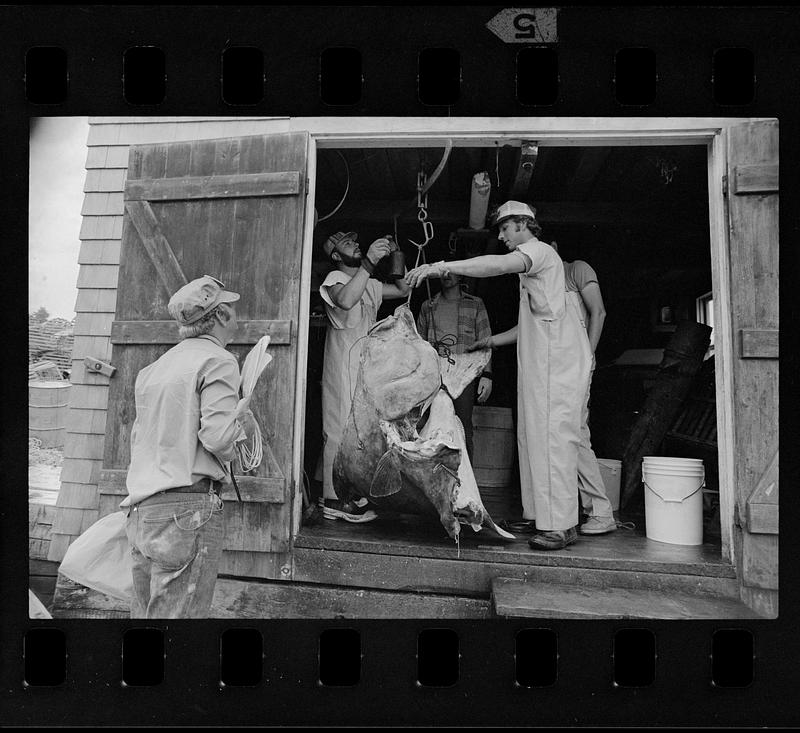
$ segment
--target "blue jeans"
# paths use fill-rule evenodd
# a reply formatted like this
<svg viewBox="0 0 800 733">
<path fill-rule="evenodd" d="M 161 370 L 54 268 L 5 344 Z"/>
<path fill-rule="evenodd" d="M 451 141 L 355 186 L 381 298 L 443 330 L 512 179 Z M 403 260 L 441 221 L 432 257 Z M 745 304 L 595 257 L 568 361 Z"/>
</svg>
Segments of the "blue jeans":
<svg viewBox="0 0 800 733">
<path fill-rule="evenodd" d="M 129 508 L 126 526 L 132 556 L 133 594 L 131 602 L 131 618 L 207 618 L 211 605 L 225 531 L 222 501 L 217 495 L 209 493 L 185 493 L 167 492 L 154 495 Z"/>
</svg>

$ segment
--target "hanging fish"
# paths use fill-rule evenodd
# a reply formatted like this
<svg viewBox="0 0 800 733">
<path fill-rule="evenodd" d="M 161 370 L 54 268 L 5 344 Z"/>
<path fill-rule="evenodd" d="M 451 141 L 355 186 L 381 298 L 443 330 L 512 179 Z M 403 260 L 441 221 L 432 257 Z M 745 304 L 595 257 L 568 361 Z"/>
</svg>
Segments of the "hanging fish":
<svg viewBox="0 0 800 733">
<path fill-rule="evenodd" d="M 503 537 L 513 539 L 512 535 L 497 527 L 483 505 L 466 452 L 463 428 L 454 411 L 451 394 L 442 387 L 442 366 L 436 350 L 418 334 L 410 308 L 402 304 L 393 315 L 373 325 L 365 340 L 352 406 L 333 468 L 333 484 L 338 497 L 344 500 L 366 497 L 377 507 L 411 514 L 436 514 L 451 538 L 457 539 L 461 524 L 468 524 L 476 531 L 487 526 Z M 450 386 L 457 393 L 481 372 L 489 357 L 488 351 L 481 359 L 469 354 L 467 369 L 454 369 Z M 429 418 L 419 434 L 417 427 L 426 411 Z"/>
</svg>

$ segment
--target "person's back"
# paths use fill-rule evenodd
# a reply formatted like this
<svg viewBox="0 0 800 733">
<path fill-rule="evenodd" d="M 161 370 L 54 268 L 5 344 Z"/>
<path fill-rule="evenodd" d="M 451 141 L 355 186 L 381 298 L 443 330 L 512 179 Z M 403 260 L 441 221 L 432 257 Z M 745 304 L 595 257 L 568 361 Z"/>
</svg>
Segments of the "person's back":
<svg viewBox="0 0 800 733">
<path fill-rule="evenodd" d="M 238 364 L 234 356 L 209 337 L 201 336 L 180 341 L 157 360 L 140 371 L 135 384 L 136 419 L 132 428 L 131 457 L 127 482 L 129 497 L 125 502 L 133 503 L 159 491 L 192 484 L 204 475 L 221 481 L 225 476 L 218 461 L 230 461 L 234 456 L 233 440 L 237 433 L 235 421 L 207 420 L 201 425 L 200 392 L 208 385 L 217 395 L 215 402 L 226 400 L 235 407 L 235 402 L 225 397 L 237 394 L 239 389 Z M 219 409 L 220 404 L 212 405 L 206 400 L 206 411 Z"/>
<path fill-rule="evenodd" d="M 120 505 L 127 514 L 126 530 L 131 549 L 133 584 L 130 615 L 134 618 L 205 618 L 212 600 L 224 537 L 223 503 L 220 495 L 222 483 L 230 472 L 229 463 L 235 454 L 235 442 L 254 435 L 254 420 L 250 412 L 238 415 L 240 376 L 237 360 L 224 348 L 238 329 L 234 304 L 240 295 L 226 291 L 218 280 L 205 275 L 179 289 L 170 300 L 168 310 L 179 324 L 179 335 L 183 340 L 137 374 L 134 397 L 136 416 L 131 434 L 131 458 L 127 480 L 128 496 Z"/>
</svg>

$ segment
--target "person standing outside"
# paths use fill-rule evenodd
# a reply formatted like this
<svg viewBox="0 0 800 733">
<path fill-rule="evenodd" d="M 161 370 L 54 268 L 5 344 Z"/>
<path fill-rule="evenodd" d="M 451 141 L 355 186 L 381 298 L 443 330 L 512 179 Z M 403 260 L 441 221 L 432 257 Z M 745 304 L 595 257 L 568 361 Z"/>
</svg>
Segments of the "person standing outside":
<svg viewBox="0 0 800 733">
<path fill-rule="evenodd" d="M 464 292 L 462 286 L 462 277 L 449 271 L 441 277 L 442 291 L 422 304 L 416 325 L 420 335 L 437 348 L 440 355 L 446 357 L 450 354 L 463 354 L 474 342 L 491 337 L 491 329 L 486 309 L 482 299 Z M 473 430 L 472 416 L 475 400 L 482 404 L 488 400 L 492 389 L 491 359 L 480 376 L 467 386 L 460 395 L 453 400 L 454 409 L 464 428 L 466 445 L 469 458 L 473 458 Z"/>
<path fill-rule="evenodd" d="M 578 533 L 585 535 L 598 535 L 615 531 L 617 527 L 612 506 L 607 494 L 596 456 L 591 446 L 591 435 L 588 423 L 591 381 L 596 367 L 595 354 L 603 329 L 606 313 L 597 275 L 594 269 L 582 259 L 570 262 L 564 261 L 565 279 L 568 307 L 575 309 L 579 319 L 587 332 L 592 354 L 589 385 L 581 408 L 581 439 L 578 451 L 578 487 L 584 511 L 588 516 L 587 521 L 579 526 Z M 551 242 L 551 246 L 558 252 L 557 242 Z"/>
<path fill-rule="evenodd" d="M 230 472 L 229 464 L 235 454 L 235 443 L 253 436 L 256 422 L 248 409 L 237 420 L 241 376 L 236 358 L 225 349 L 238 328 L 235 303 L 240 295 L 226 290 L 219 280 L 206 275 L 183 286 L 169 299 L 168 310 L 178 324 L 180 342 L 138 373 L 135 383 L 136 416 L 131 433 L 131 457 L 126 481 L 128 495 L 120 505 L 127 513 L 126 530 L 132 554 L 133 588 L 131 618 L 207 618 L 213 595 L 224 538 L 224 522 L 221 486 Z"/>
<path fill-rule="evenodd" d="M 474 349 L 517 343 L 518 367 L 518 440 L 523 518 L 536 521 L 536 532 L 528 542 L 533 550 L 559 550 L 577 540 L 578 506 L 576 487 L 578 445 L 580 441 L 581 404 L 588 385 L 591 362 L 591 351 L 587 335 L 572 309 L 567 308 L 564 269 L 561 259 L 552 247 L 538 239 L 541 229 L 531 208 L 522 202 L 508 201 L 498 208 L 496 216 L 500 239 L 510 252 L 504 255 L 485 255 L 465 260 L 424 265 L 408 272 L 407 281 L 414 288 L 423 280 L 449 271 L 468 277 L 487 277 L 515 273 L 519 275 L 520 299 L 518 324 L 509 330 L 472 345 Z"/>
<path fill-rule="evenodd" d="M 340 231 L 330 236 L 324 243 L 324 251 L 336 269 L 330 272 L 320 286 L 320 294 L 324 302 L 328 320 L 322 378 L 323 463 L 323 494 L 319 501 L 324 517 L 332 520 L 341 519 L 356 523 L 368 522 L 377 518 L 375 511 L 369 508 L 366 499 L 344 502 L 337 497 L 333 485 L 333 465 L 350 411 L 357 380 L 364 336 L 376 321 L 378 311 L 383 300 L 407 297 L 409 289 L 402 277 L 394 284 L 384 283 L 373 277 L 376 265 L 397 246 L 386 237 L 376 239 L 363 255 L 357 241 L 357 233 Z"/>
</svg>

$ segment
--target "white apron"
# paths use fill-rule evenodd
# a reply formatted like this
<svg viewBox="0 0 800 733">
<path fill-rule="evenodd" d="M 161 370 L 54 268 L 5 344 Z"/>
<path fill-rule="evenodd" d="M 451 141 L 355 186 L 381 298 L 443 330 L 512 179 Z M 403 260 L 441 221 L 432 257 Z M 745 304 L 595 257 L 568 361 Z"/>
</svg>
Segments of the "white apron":
<svg viewBox="0 0 800 733">
<path fill-rule="evenodd" d="M 583 401 L 588 389 L 592 355 L 587 335 L 574 308 L 567 308 L 563 263 L 555 249 L 535 239 L 518 246 L 515 252 L 527 255 L 532 264 L 527 272 L 520 274 L 520 302 L 518 328 L 518 440 L 523 518 L 536 520 L 537 530 L 565 530 L 578 525 L 577 478 L 578 450 L 581 439 L 581 414 Z"/>
<path fill-rule="evenodd" d="M 375 279 L 369 279 L 361 299 L 349 310 L 341 309 L 334 304 L 328 291 L 331 286 L 339 283 L 346 284 L 352 278 L 339 270 L 333 270 L 325 279 L 320 288 L 320 294 L 324 301 L 328 321 L 322 379 L 323 473 L 323 497 L 335 499 L 332 477 L 332 469 L 352 403 L 360 362 L 364 337 L 371 326 L 375 324 L 382 299 L 383 284 Z"/>
</svg>

